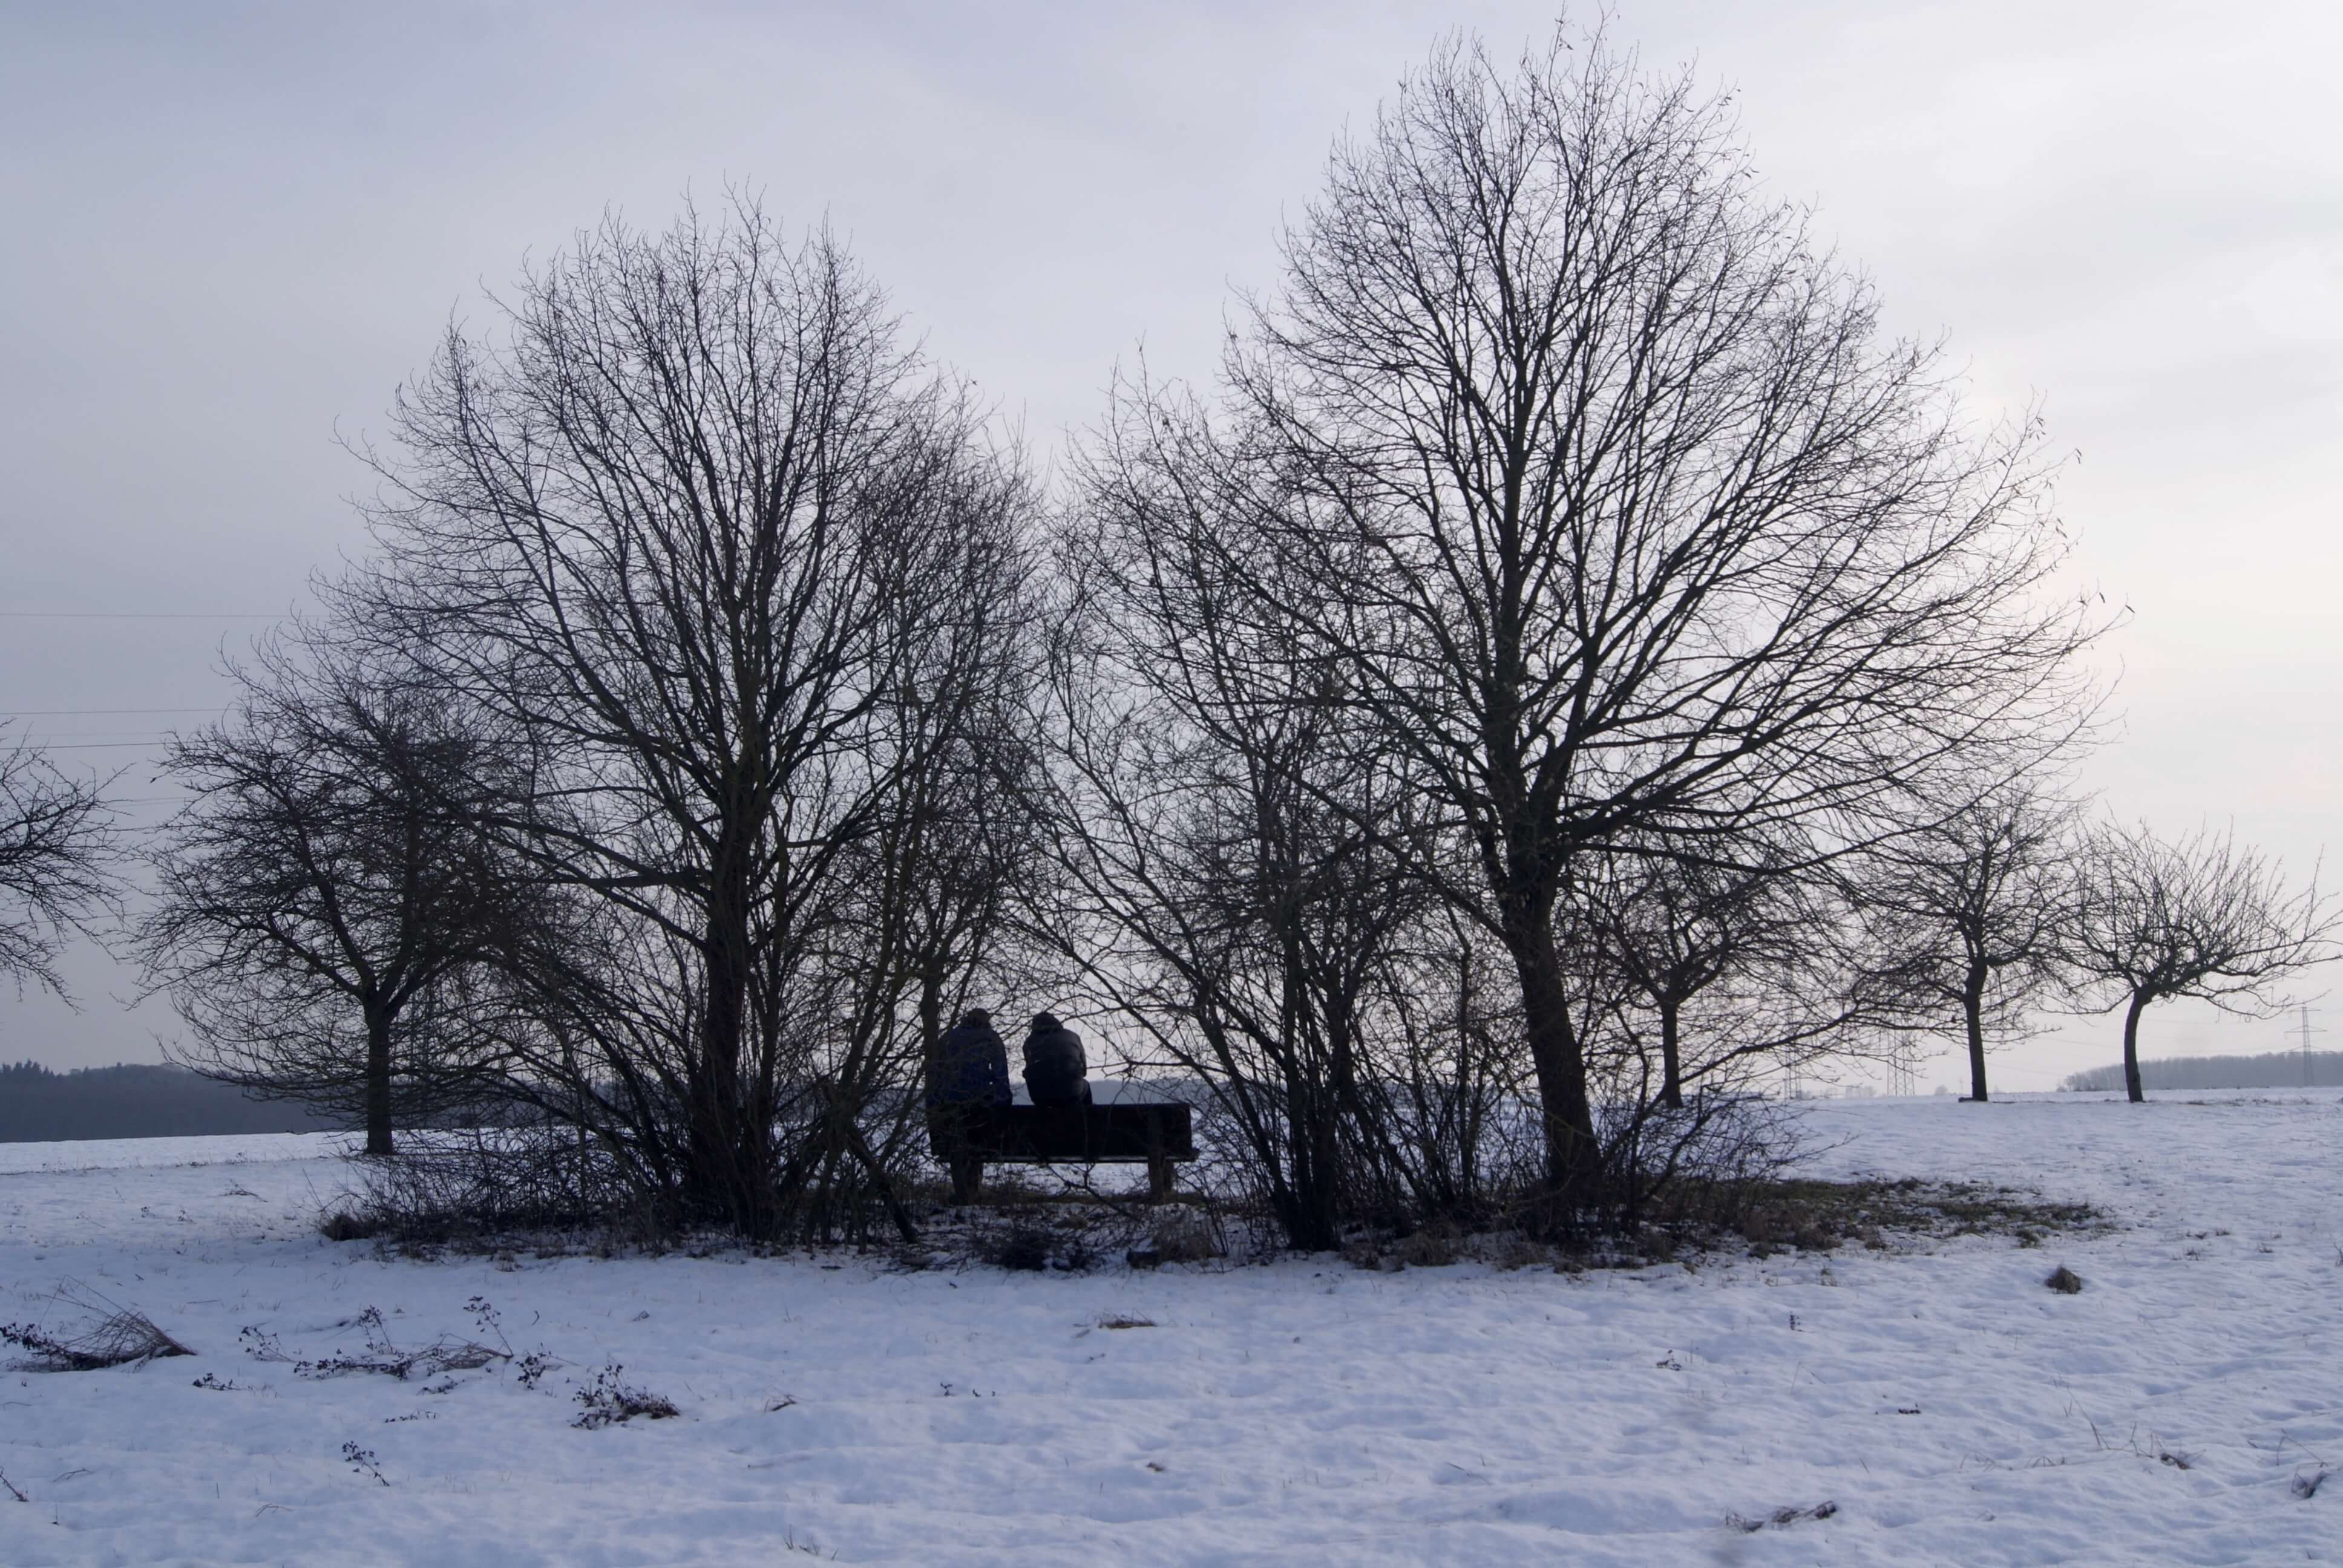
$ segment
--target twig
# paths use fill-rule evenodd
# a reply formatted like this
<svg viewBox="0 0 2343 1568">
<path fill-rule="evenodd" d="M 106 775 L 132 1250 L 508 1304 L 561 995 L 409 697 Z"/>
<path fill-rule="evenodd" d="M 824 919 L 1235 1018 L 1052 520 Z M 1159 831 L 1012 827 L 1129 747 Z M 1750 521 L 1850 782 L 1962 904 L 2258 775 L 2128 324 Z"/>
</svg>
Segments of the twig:
<svg viewBox="0 0 2343 1568">
<path fill-rule="evenodd" d="M 4 1472 L 0 1472 L 0 1486 L 4 1486 L 21 1503 L 30 1503 L 28 1496 L 8 1481 Z"/>
</svg>

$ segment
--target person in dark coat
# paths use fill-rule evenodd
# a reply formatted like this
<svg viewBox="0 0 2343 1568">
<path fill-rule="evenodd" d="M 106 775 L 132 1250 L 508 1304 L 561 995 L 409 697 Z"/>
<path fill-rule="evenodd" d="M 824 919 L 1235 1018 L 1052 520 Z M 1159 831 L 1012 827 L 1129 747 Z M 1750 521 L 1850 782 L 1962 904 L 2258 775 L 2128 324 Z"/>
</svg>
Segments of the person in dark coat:
<svg viewBox="0 0 2343 1568">
<path fill-rule="evenodd" d="M 1023 1045 L 1023 1078 L 1035 1106 L 1089 1104 L 1092 1097 L 1086 1078 L 1086 1058 L 1079 1037 L 1052 1014 L 1046 1011 L 1037 1014 Z"/>
<path fill-rule="evenodd" d="M 993 1028 L 988 1010 L 978 1009 L 968 1011 L 955 1026 L 943 1034 L 928 1076 L 926 1104 L 931 1151 L 950 1176 L 954 1202 L 972 1201 L 980 1188 L 984 1161 L 970 1150 L 970 1123 L 981 1108 L 1008 1105 L 1011 1099 L 1004 1040 Z"/>
</svg>

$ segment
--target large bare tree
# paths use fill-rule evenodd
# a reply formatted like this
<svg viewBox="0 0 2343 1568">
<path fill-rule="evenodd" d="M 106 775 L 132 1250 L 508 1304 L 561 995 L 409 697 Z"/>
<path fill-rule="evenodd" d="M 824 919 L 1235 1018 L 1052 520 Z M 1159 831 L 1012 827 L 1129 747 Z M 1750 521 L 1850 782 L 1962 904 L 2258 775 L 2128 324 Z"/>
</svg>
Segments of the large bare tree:
<svg viewBox="0 0 2343 1568">
<path fill-rule="evenodd" d="M 21 990 L 27 981 L 62 997 L 67 994 L 55 961 L 65 939 L 106 908 L 115 888 L 111 866 L 118 848 L 101 779 L 75 778 L 58 769 L 41 748 L 10 738 L 11 721 L 0 720 L 0 976 Z"/>
<path fill-rule="evenodd" d="M 2174 998 L 2197 998 L 2226 1011 L 2262 1017 L 2286 1005 L 2276 989 L 2288 976 L 2338 958 L 2343 906 L 2318 890 L 2317 879 L 2290 890 L 2278 867 L 2260 853 L 2203 828 L 2178 840 L 2164 840 L 2147 829 L 2106 824 L 2092 832 L 2081 848 L 2074 911 L 2065 957 L 2082 980 L 2103 998 L 2098 1010 L 2124 1010 L 2124 1070 L 2128 1100 L 2145 1101 L 2137 1051 L 2139 1018 L 2149 1005 Z"/>
<path fill-rule="evenodd" d="M 594 900 L 610 951 L 630 955 L 603 997 L 635 996 L 543 1060 L 579 1060 L 572 1103 L 607 1102 L 614 1138 L 661 1171 L 681 1216 L 768 1233 L 803 1162 L 777 1127 L 844 1142 L 865 1169 L 873 1164 L 831 1050 L 859 1006 L 832 957 L 873 836 L 900 817 L 906 780 L 954 745 L 955 729 L 905 717 L 969 674 L 1016 606 L 1001 576 L 1028 496 L 1014 457 L 982 446 L 980 409 L 908 345 L 882 295 L 826 233 L 789 241 L 751 200 L 736 198 L 714 218 L 691 211 L 662 235 L 608 221 L 520 280 L 490 337 L 451 327 L 432 367 L 401 395 L 375 523 L 383 559 L 361 591 L 369 625 L 425 648 L 446 678 L 528 736 L 539 779 L 528 811 L 501 825 L 545 878 Z"/>
<path fill-rule="evenodd" d="M 1957 759 L 2019 769 L 2062 737 L 2077 691 L 2067 657 L 2091 632 L 2077 609 L 2042 605 L 2064 547 L 2049 516 L 2035 426 L 1980 430 L 1936 352 L 1883 334 L 1870 286 L 1811 243 L 1797 209 L 1763 200 L 1725 105 L 1620 57 L 1602 38 L 1561 35 L 1510 67 L 1461 40 L 1440 49 L 1361 136 L 1336 148 L 1322 195 L 1287 241 L 1284 286 L 1254 305 L 1225 362 L 1232 412 L 1302 501 L 1281 508 L 1284 568 L 1257 592 L 1310 587 L 1292 606 L 1336 690 L 1431 791 L 1474 851 L 1449 893 L 1491 929 L 1513 960 L 1543 1112 L 1554 1223 L 1600 1185 L 1592 1095 L 1555 924 L 1558 900 L 1581 854 L 1662 821 L 1686 849 L 1792 822 L 1818 842 L 1850 836 L 1873 804 Z"/>
</svg>

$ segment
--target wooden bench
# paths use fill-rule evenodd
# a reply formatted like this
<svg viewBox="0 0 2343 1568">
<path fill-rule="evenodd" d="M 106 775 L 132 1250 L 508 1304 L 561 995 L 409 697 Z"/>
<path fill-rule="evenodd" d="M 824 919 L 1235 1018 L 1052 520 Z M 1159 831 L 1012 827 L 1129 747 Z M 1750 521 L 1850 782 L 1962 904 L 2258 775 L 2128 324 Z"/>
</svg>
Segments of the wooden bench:
<svg viewBox="0 0 2343 1568">
<path fill-rule="evenodd" d="M 1119 1098 L 1111 1102 L 1063 1106 L 1008 1105 L 968 1108 L 966 1126 L 967 1154 L 990 1163 L 1143 1163 L 1148 1167 L 1150 1201 L 1162 1201 L 1171 1194 L 1174 1163 L 1195 1159 L 1191 1105 L 1174 1101 L 1142 1101 Z"/>
</svg>

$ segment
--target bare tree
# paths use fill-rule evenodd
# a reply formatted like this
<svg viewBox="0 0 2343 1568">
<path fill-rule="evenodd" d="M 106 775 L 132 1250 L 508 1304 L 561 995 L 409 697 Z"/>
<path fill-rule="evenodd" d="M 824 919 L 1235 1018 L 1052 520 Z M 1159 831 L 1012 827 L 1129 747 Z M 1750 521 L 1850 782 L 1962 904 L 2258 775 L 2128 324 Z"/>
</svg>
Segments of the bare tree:
<svg viewBox="0 0 2343 1568">
<path fill-rule="evenodd" d="M 170 745 L 163 769 L 189 792 L 153 853 L 156 900 L 136 930 L 147 986 L 167 992 L 192 1038 L 175 1052 L 189 1067 L 266 1098 L 287 1098 L 352 1115 L 364 1128 L 367 1155 L 394 1153 L 394 1128 L 477 1100 L 493 1077 L 493 1053 L 480 1060 L 447 989 L 463 969 L 508 958 L 539 908 L 516 861 L 500 854 L 481 826 L 481 789 L 512 785 L 507 745 L 458 699 L 407 671 L 387 673 L 349 661 L 315 633 L 265 642 L 251 663 L 231 668 L 242 692 L 226 718 Z"/>
<path fill-rule="evenodd" d="M 73 779 L 58 769 L 40 748 L 8 739 L 11 721 L 0 720 L 0 972 L 21 991 L 26 981 L 63 998 L 67 993 L 54 963 L 65 938 L 106 908 L 115 889 L 111 867 L 118 848 L 101 780 Z"/>
<path fill-rule="evenodd" d="M 2054 982 L 2074 911 L 2071 869 L 2074 826 L 2072 808 L 2022 779 L 1963 802 L 1956 810 L 1884 841 L 1858 864 L 1853 895 L 1890 958 L 1896 982 L 1919 1007 L 1953 1009 L 1970 1069 L 1972 1101 L 1987 1101 L 1987 1041 L 2017 1036 L 2026 1026 L 2028 1003 Z"/>
<path fill-rule="evenodd" d="M 1583 960 L 1615 969 L 1635 1004 L 1658 1018 L 1661 1067 L 1657 1102 L 1670 1111 L 1683 1109 L 1684 1088 L 1758 1059 L 1795 1060 L 1827 1049 L 1856 1013 L 1852 987 L 1838 984 L 1836 911 L 1825 907 L 1823 884 L 1795 870 L 1798 857 L 1775 845 L 1744 843 L 1738 863 L 1680 859 L 1652 842 L 1587 859 L 1569 897 L 1595 950 Z M 1684 1034 L 1688 1011 L 1706 1037 L 1688 1048 Z M 1704 998 L 1727 1005 L 1702 1008 Z"/>
<path fill-rule="evenodd" d="M 2075 914 L 2065 960 L 2105 1000 L 2097 1010 L 2124 1010 L 2124 1069 L 2128 1099 L 2137 1103 L 2145 1100 L 2137 1050 L 2139 1018 L 2147 1006 L 2168 998 L 2195 998 L 2230 1012 L 2264 1017 L 2286 1005 L 2273 988 L 2288 976 L 2338 957 L 2337 937 L 2343 925 L 2343 906 L 2318 892 L 2316 877 L 2300 890 L 2288 890 L 2275 862 L 2204 828 L 2173 843 L 2160 839 L 2145 827 L 2130 829 L 2109 824 L 2092 832 L 2082 849 Z"/>
<path fill-rule="evenodd" d="M 1811 246 L 1795 209 L 1763 204 L 1724 106 L 1699 98 L 1686 77 L 1646 77 L 1604 42 L 1562 35 L 1508 71 L 1466 42 L 1443 47 L 1362 139 L 1337 147 L 1324 194 L 1286 244 L 1287 281 L 1230 349 L 1225 370 L 1235 415 L 1298 499 L 1272 516 L 1282 567 L 1251 590 L 1264 599 L 1305 584 L 1290 607 L 1334 689 L 1427 789 L 1473 849 L 1468 878 L 1443 886 L 1500 940 L 1513 963 L 1544 1119 L 1554 1223 L 1600 1185 L 1593 1099 L 1555 924 L 1558 902 L 1582 855 L 1663 821 L 1685 850 L 1792 823 L 1815 840 L 1861 832 L 1857 819 L 1888 795 L 1989 755 L 2012 772 L 2066 739 L 2081 693 L 2067 656 L 2093 633 L 2080 611 L 2040 606 L 2064 548 L 2049 517 L 2035 426 L 1978 434 L 1933 350 L 1882 337 L 1869 286 Z"/>
<path fill-rule="evenodd" d="M 598 1106 L 609 1138 L 661 1177 L 679 1215 L 768 1234 L 813 1138 L 885 1183 L 855 1116 L 866 1095 L 839 1073 L 899 1057 L 840 1043 L 860 1006 L 837 960 L 871 839 L 900 819 L 906 785 L 957 731 L 904 719 L 908 706 L 932 704 L 936 649 L 982 650 L 1015 602 L 987 598 L 995 540 L 1018 529 L 1028 496 L 1013 457 L 982 448 L 980 409 L 908 347 L 880 292 L 826 234 L 789 244 L 752 201 L 738 197 L 717 221 L 690 211 L 666 235 L 644 235 L 612 218 L 519 283 L 496 343 L 451 328 L 431 369 L 402 394 L 375 528 L 385 558 L 367 589 L 369 623 L 419 644 L 468 696 L 528 735 L 539 773 L 529 810 L 501 825 L 543 878 L 591 898 L 607 950 L 628 965 L 593 993 L 611 1002 L 598 1021 L 573 1010 L 537 1063 L 575 1066 L 568 1104 Z"/>
</svg>

